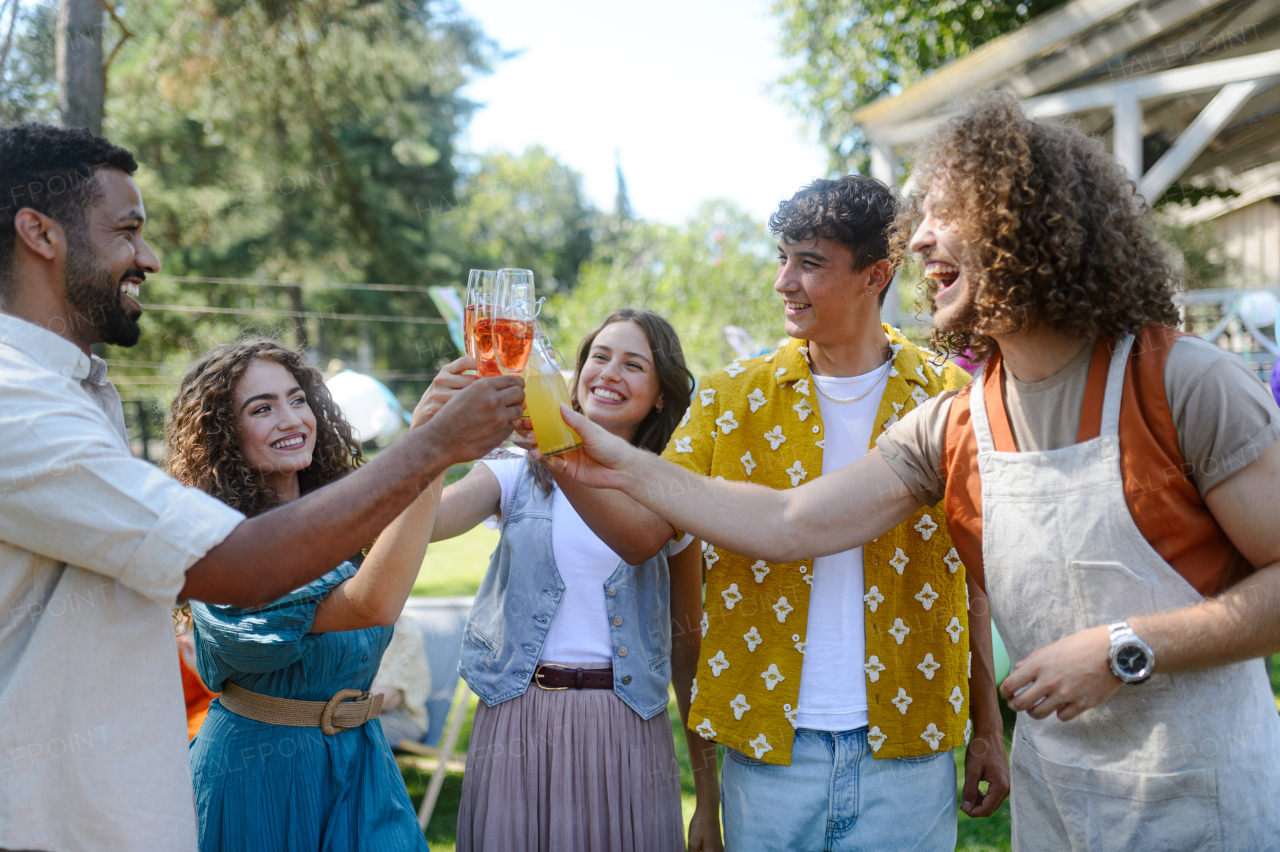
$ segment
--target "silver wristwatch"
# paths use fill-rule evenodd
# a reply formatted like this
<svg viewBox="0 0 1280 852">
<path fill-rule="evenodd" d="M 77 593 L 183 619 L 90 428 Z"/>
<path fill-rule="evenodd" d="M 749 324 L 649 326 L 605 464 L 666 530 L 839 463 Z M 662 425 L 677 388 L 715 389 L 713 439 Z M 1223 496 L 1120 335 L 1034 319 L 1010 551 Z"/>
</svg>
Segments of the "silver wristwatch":
<svg viewBox="0 0 1280 852">
<path fill-rule="evenodd" d="M 1153 671 L 1155 659 L 1154 651 L 1134 633 L 1125 620 L 1109 624 L 1110 644 L 1108 659 L 1111 671 L 1125 684 L 1135 684 L 1144 682 L 1150 677 Z"/>
</svg>

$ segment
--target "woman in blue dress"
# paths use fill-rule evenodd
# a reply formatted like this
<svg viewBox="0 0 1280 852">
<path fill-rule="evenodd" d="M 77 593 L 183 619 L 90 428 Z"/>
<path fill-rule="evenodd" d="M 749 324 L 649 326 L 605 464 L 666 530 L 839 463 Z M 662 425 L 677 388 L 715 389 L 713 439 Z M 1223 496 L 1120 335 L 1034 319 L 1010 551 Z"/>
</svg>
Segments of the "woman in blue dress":
<svg viewBox="0 0 1280 852">
<path fill-rule="evenodd" d="M 442 484 L 439 480 L 382 533 L 363 559 L 355 555 L 323 577 L 260 609 L 193 603 L 191 609 L 199 673 L 212 690 L 222 692 L 190 750 L 202 851 L 323 852 L 428 849 L 403 781 L 376 717 L 366 720 L 378 706 L 367 694 L 420 566 L 432 530 Z M 170 469 L 180 481 L 207 491 L 251 516 L 343 476 L 362 460 L 360 447 L 329 395 L 319 372 L 278 342 L 259 338 L 217 347 L 193 364 L 184 376 L 166 428 Z M 414 427 L 428 420 L 452 393 L 473 380 L 460 374 L 472 364 L 463 358 L 444 369 L 413 412 Z"/>
</svg>

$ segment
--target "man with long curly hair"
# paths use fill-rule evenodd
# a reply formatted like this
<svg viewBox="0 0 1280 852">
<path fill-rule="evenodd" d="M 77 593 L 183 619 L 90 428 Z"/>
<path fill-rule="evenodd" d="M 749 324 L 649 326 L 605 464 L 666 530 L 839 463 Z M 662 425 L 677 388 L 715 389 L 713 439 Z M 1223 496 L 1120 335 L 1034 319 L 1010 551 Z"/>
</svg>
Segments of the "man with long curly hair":
<svg viewBox="0 0 1280 852">
<path fill-rule="evenodd" d="M 1019 716 L 1011 762 L 1014 849 L 1260 850 L 1280 847 L 1280 724 L 1261 657 L 1280 650 L 1280 413 L 1264 388 L 1234 355 L 1175 330 L 1174 277 L 1132 181 L 1098 143 L 1067 127 L 1027 118 L 1010 97 L 992 97 L 948 120 L 916 155 L 918 187 L 896 223 L 897 245 L 922 255 L 939 347 L 989 358 L 968 387 L 927 400 L 879 438 L 877 450 L 842 471 L 785 491 L 695 479 L 675 466 L 641 456 L 577 419 L 586 452 L 557 463 L 586 484 L 621 489 L 684 530 L 743 554 L 771 561 L 835 552 L 877 538 L 919 508 L 943 499 L 957 557 L 985 587 L 994 619 L 1017 665 L 1001 689 Z M 900 574 L 903 584 L 920 583 L 908 561 Z"/>
<path fill-rule="evenodd" d="M 196 829 L 182 696 L 170 611 L 179 599 L 252 606 L 266 604 L 330 571 L 371 541 L 453 463 L 479 457 L 507 436 L 524 399 L 518 380 L 505 377 L 476 381 L 370 464 L 287 505 L 250 518 L 195 488 L 184 487 L 130 453 L 119 397 L 90 346 L 96 342 L 129 347 L 139 340 L 140 286 L 160 265 L 143 236 L 146 215 L 131 153 L 83 131 L 27 124 L 0 131 L 0 849 L 89 850 L 196 850 Z"/>
</svg>

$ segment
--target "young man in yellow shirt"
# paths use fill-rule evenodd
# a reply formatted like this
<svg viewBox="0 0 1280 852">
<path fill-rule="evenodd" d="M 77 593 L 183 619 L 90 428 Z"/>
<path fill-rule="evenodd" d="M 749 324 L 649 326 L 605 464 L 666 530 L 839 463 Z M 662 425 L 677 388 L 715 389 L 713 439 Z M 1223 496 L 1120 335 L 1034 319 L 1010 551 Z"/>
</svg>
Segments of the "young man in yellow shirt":
<svg viewBox="0 0 1280 852">
<path fill-rule="evenodd" d="M 1008 771 L 992 671 L 990 628 L 984 596 L 969 587 L 939 506 L 923 508 L 873 543 L 831 555 L 785 563 L 752 560 L 720 548 L 709 548 L 703 624 L 683 641 L 702 641 L 688 721 L 706 740 L 728 746 L 723 780 L 725 841 L 734 850 L 809 848 L 821 840 L 824 849 L 881 848 L 954 849 L 956 835 L 953 748 L 977 738 L 967 753 L 963 808 L 972 816 L 987 816 L 997 809 L 1008 789 Z M 888 231 L 897 210 L 890 189 L 869 177 L 817 180 L 780 205 L 769 225 L 780 238 L 776 290 L 782 297 L 788 343 L 769 355 L 736 361 L 701 380 L 689 411 L 663 456 L 701 476 L 792 488 L 862 459 L 882 432 L 924 401 L 968 382 L 967 374 L 881 324 L 879 312 L 895 268 L 888 258 Z M 585 521 L 628 562 L 643 562 L 676 533 L 672 526 L 618 491 L 593 491 L 557 477 Z"/>
</svg>

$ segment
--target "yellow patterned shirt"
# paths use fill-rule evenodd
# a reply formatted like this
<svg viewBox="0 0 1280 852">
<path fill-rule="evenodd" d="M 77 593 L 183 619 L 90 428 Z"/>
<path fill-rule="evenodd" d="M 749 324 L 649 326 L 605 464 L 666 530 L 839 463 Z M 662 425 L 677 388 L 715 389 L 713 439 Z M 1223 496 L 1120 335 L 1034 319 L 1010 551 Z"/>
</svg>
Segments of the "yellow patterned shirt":
<svg viewBox="0 0 1280 852">
<path fill-rule="evenodd" d="M 849 661 L 850 676 L 866 677 L 870 744 L 877 758 L 915 756 L 956 747 L 969 738 L 968 673 L 970 665 L 965 572 L 951 544 L 941 505 L 922 508 L 905 522 L 864 547 L 865 660 Z M 789 765 L 794 738 L 813 560 L 773 565 L 710 547 L 700 656 L 688 721 L 697 733 L 769 763 Z M 791 489 L 822 474 L 824 430 L 804 341 L 792 340 L 772 354 L 731 363 L 702 380 L 690 408 L 664 452 L 664 457 L 700 475 Z M 885 326 L 895 357 L 872 432 L 871 447 L 881 432 L 923 401 L 969 381 L 964 371 L 905 340 L 898 331 Z"/>
</svg>

